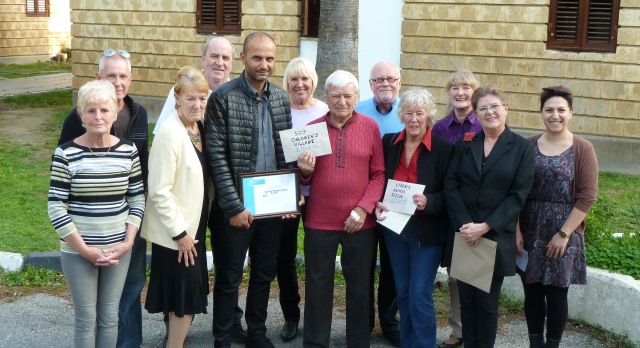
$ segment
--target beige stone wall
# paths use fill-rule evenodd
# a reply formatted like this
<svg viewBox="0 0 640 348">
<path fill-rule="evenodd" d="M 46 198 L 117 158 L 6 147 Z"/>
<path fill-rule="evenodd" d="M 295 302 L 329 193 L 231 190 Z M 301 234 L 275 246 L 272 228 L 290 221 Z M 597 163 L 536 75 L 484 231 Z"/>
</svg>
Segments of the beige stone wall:
<svg viewBox="0 0 640 348">
<path fill-rule="evenodd" d="M 26 9 L 26 4 L 24 0 L 0 0 L 0 59 L 18 59 L 22 57 L 37 56 L 47 60 L 59 53 L 62 48 L 69 47 L 71 43 L 70 32 L 69 0 L 50 0 L 50 17 L 27 17 L 25 13 Z"/>
<path fill-rule="evenodd" d="M 181 66 L 190 65 L 201 68 L 202 47 L 208 36 L 196 33 L 196 0 L 170 0 L 148 1 L 143 0 L 115 1 L 71 0 L 72 16 L 74 89 L 95 77 L 98 61 L 104 49 L 124 49 L 132 54 L 132 69 L 134 80 L 129 93 L 136 96 L 165 98 L 170 89 L 176 73 Z M 265 31 L 273 36 L 278 46 L 277 65 L 272 81 L 280 85 L 286 62 L 297 55 L 299 51 L 298 45 L 300 21 L 299 15 L 301 6 L 299 1 L 264 1 L 242 1 L 242 35 L 233 35 L 225 36 L 234 44 L 235 54 L 232 77 L 236 77 L 243 69 L 239 57 L 242 47 L 242 41 L 247 34 L 254 31 Z M 156 116 L 150 113 L 150 120 Z"/>
<path fill-rule="evenodd" d="M 570 129 L 576 133 L 640 139 L 640 0 L 622 0 L 619 21 L 618 45 L 616 53 L 585 53 L 565 52 L 546 49 L 546 36 L 549 0 L 478 0 L 471 2 L 456 0 L 405 0 L 403 15 L 401 64 L 403 71 L 403 88 L 426 87 L 434 93 L 440 104 L 439 109 L 442 113 L 448 97 L 443 87 L 452 71 L 466 68 L 474 72 L 482 84 L 496 83 L 507 91 L 510 104 L 509 123 L 514 128 L 543 129 L 539 117 L 539 93 L 542 87 L 563 83 L 574 91 L 574 118 Z"/>
</svg>

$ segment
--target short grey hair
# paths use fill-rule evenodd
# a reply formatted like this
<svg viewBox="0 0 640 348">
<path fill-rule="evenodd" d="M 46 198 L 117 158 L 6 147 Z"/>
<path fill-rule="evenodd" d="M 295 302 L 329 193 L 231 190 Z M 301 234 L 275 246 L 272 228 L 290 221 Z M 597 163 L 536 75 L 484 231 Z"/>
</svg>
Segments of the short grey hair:
<svg viewBox="0 0 640 348">
<path fill-rule="evenodd" d="M 339 88 L 343 88 L 350 84 L 354 84 L 356 94 L 357 94 L 359 98 L 359 83 L 356 77 L 352 73 L 342 70 L 337 70 L 328 76 L 325 82 L 325 95 L 328 90 L 332 87 Z"/>
<path fill-rule="evenodd" d="M 79 89 L 78 93 L 77 108 L 77 112 L 80 117 L 83 115 L 88 105 L 95 102 L 101 103 L 105 102 L 116 116 L 118 112 L 118 105 L 115 88 L 113 84 L 106 80 L 94 80 L 89 82 L 88 82 Z"/>
<path fill-rule="evenodd" d="M 232 50 L 232 54 L 231 58 L 233 59 L 235 55 L 235 49 L 233 45 L 229 40 L 222 36 L 213 35 L 215 36 L 209 36 L 204 45 L 202 49 L 202 54 L 203 58 L 207 53 L 207 50 L 210 43 L 212 41 L 219 38 L 228 41 L 230 45 Z"/>
<path fill-rule="evenodd" d="M 113 57 L 120 57 L 121 59 L 125 59 L 127 63 L 129 73 L 131 73 L 131 65 L 130 58 L 126 58 L 122 56 L 119 54 L 115 54 L 114 56 L 108 57 L 102 55 L 99 61 L 98 74 L 101 75 L 104 69 L 104 67 L 106 59 L 116 59 Z"/>
<path fill-rule="evenodd" d="M 425 110 L 427 114 L 427 126 L 433 126 L 434 118 L 437 112 L 436 103 L 432 94 L 427 89 L 413 89 L 403 92 L 400 96 L 397 109 L 398 116 L 401 122 L 403 122 L 403 114 L 405 109 L 412 106 L 417 106 Z"/>
</svg>

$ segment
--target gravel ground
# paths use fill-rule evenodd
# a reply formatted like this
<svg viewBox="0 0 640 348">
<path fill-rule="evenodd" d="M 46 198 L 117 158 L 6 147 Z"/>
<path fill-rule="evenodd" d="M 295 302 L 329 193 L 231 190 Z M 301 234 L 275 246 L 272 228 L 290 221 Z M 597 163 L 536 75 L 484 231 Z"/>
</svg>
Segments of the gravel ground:
<svg viewBox="0 0 640 348">
<path fill-rule="evenodd" d="M 61 298 L 44 294 L 38 294 L 11 301 L 0 302 L 0 348 L 41 347 L 54 348 L 73 347 L 72 325 L 73 321 L 73 308 L 70 302 Z M 520 348 L 528 346 L 526 324 L 522 321 L 514 321 L 500 328 L 495 347 L 506 348 Z M 185 347 L 211 347 L 213 342 L 211 331 L 211 304 L 207 315 L 197 315 L 185 343 Z M 148 314 L 143 309 L 143 324 L 144 348 L 161 347 L 164 334 L 164 326 L 161 314 Z M 280 326 L 283 320 L 277 300 L 272 299 L 269 304 L 269 312 L 267 324 L 268 335 L 277 347 L 302 347 L 302 340 L 300 336 L 292 342 L 284 343 L 279 339 Z M 580 348 L 603 347 L 598 341 L 584 334 L 566 331 L 561 347 L 573 347 Z M 334 311 L 331 347 L 345 347 L 345 321 L 343 312 Z M 380 336 L 374 335 L 370 342 L 370 347 L 392 347 Z M 448 333 L 447 328 L 438 328 L 438 342 L 445 339 Z M 242 347 L 234 343 L 233 347 Z M 209 304 L 213 303 L 210 295 Z"/>
</svg>

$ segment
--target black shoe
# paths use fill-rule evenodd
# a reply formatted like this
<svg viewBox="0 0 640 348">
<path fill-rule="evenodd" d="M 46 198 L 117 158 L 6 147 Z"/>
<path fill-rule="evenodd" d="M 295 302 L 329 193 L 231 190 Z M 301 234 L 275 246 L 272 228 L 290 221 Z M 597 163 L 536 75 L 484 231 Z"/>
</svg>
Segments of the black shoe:
<svg viewBox="0 0 640 348">
<path fill-rule="evenodd" d="M 236 343 L 247 343 L 247 331 L 243 328 L 241 324 L 237 323 L 239 324 L 234 325 L 231 335 L 231 341 L 235 342 Z"/>
<path fill-rule="evenodd" d="M 245 344 L 245 348 L 275 348 L 271 341 L 267 338 L 264 338 L 258 341 L 251 341 L 253 342 L 247 341 Z"/>
<path fill-rule="evenodd" d="M 462 346 L 464 342 L 462 338 L 455 337 L 458 339 L 457 343 L 448 343 L 445 341 L 441 343 L 436 347 L 438 348 L 449 348 L 462 347 Z M 451 338 L 455 336 L 453 336 L 448 337 Z"/>
<path fill-rule="evenodd" d="M 297 337 L 298 333 L 298 321 L 286 321 L 281 331 L 280 336 L 283 342 L 288 342 L 293 340 Z"/>
<path fill-rule="evenodd" d="M 383 333 L 383 336 L 390 342 L 392 346 L 397 347 L 402 347 L 402 344 L 399 331 L 391 331 L 389 332 Z"/>
</svg>

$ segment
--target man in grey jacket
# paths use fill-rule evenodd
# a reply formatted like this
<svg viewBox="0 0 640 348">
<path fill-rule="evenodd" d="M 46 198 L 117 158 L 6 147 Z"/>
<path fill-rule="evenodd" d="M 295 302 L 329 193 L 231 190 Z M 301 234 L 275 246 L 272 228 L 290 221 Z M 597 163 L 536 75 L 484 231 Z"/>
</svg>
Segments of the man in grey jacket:
<svg viewBox="0 0 640 348">
<path fill-rule="evenodd" d="M 272 37 L 262 32 L 255 32 L 246 37 L 240 57 L 245 69 L 239 77 L 219 87 L 210 96 L 205 114 L 205 149 L 208 161 L 208 167 L 216 187 L 219 207 L 226 217 L 220 222 L 224 225 L 215 229 L 214 257 L 215 271 L 213 332 L 215 347 L 229 347 L 233 325 L 234 307 L 237 302 L 238 288 L 242 280 L 243 262 L 248 248 L 251 261 L 250 276 L 245 313 L 249 339 L 244 347 L 274 347 L 266 337 L 266 319 L 270 285 L 276 274 L 276 263 L 281 231 L 281 217 L 255 219 L 243 204 L 238 191 L 238 174 L 284 169 L 286 164 L 278 131 L 292 128 L 288 93 L 268 81 L 275 65 L 276 45 Z"/>
</svg>

